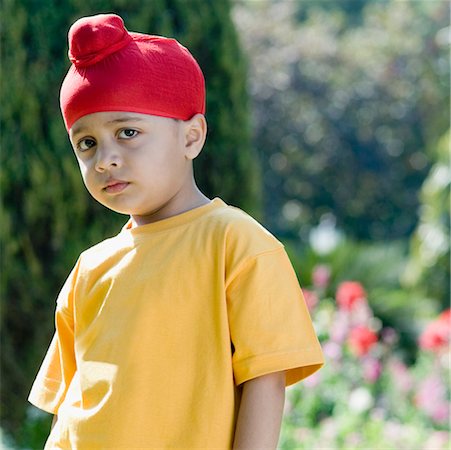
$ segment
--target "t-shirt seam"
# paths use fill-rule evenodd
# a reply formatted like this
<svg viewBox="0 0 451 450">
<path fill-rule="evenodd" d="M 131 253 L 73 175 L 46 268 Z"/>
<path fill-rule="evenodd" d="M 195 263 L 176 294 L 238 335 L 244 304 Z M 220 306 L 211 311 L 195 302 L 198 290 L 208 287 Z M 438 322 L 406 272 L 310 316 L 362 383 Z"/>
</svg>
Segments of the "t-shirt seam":
<svg viewBox="0 0 451 450">
<path fill-rule="evenodd" d="M 233 290 L 232 286 L 239 276 L 246 270 L 248 265 L 260 257 L 264 256 L 268 254 L 284 251 L 284 246 L 279 241 L 280 247 L 273 249 L 260 252 L 254 255 L 249 255 L 241 262 L 236 270 L 237 272 L 232 279 L 226 285 L 226 290 Z"/>
<path fill-rule="evenodd" d="M 128 229 L 124 227 L 116 237 L 117 238 L 121 238 L 129 234 L 133 236 L 133 241 L 140 241 L 148 238 L 150 233 L 151 236 L 155 236 L 161 233 L 167 232 L 183 226 L 188 226 L 201 219 L 204 219 L 209 216 L 213 213 L 223 208 L 227 208 L 229 205 L 219 205 L 219 206 L 211 210 L 200 216 L 194 218 L 190 221 L 174 225 L 164 229 L 136 235 L 133 235 L 132 230 L 137 228 Z"/>
<path fill-rule="evenodd" d="M 289 351 L 280 352 L 282 351 L 276 351 L 268 353 L 262 353 L 246 357 L 233 362 L 233 365 L 240 365 L 248 361 L 258 359 L 268 359 L 273 356 L 277 356 L 277 357 L 290 355 L 295 354 L 300 354 L 308 352 L 317 352 L 317 348 L 311 347 L 307 347 Z"/>
</svg>

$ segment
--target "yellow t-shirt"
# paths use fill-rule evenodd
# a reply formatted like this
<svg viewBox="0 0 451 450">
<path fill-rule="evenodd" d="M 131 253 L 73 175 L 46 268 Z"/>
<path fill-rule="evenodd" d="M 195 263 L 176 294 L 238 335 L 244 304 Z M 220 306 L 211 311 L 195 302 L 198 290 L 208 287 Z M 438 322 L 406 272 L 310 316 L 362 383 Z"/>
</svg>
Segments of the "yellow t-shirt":
<svg viewBox="0 0 451 450">
<path fill-rule="evenodd" d="M 239 385 L 249 379 L 277 371 L 287 370 L 287 386 L 317 371 L 323 363 L 323 356 L 294 272 L 282 244 L 246 213 L 216 198 L 210 203 L 173 217 L 134 228 L 128 223 L 119 234 L 98 244 L 82 254 L 58 297 L 56 311 L 56 332 L 30 393 L 29 401 L 41 409 L 58 415 L 58 420 L 47 441 L 46 449 L 148 449 L 185 448 L 224 449 L 231 448 L 240 395 Z"/>
</svg>

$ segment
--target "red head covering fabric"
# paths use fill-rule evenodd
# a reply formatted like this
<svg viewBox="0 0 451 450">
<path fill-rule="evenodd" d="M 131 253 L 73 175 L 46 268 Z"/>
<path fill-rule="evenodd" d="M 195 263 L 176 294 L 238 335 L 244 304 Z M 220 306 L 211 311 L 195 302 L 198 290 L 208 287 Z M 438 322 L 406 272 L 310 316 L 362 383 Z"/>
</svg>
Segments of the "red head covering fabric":
<svg viewBox="0 0 451 450">
<path fill-rule="evenodd" d="M 142 113 L 184 120 L 188 120 L 197 113 L 205 114 L 205 83 L 201 69 L 189 51 L 174 39 L 138 33 L 128 32 L 121 17 L 114 14 L 100 14 L 77 20 L 69 30 L 69 57 L 72 64 L 62 84 L 60 95 L 60 104 L 67 131 L 80 118 L 90 113 L 110 111 L 122 111 Z"/>
</svg>

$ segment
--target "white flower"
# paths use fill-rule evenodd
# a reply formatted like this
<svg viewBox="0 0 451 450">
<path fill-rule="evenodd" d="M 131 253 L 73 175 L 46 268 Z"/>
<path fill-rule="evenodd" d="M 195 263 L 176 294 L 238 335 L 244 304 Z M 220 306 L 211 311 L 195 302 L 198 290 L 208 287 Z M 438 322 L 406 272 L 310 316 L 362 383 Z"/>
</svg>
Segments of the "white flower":
<svg viewBox="0 0 451 450">
<path fill-rule="evenodd" d="M 336 220 L 332 213 L 322 215 L 319 225 L 310 231 L 309 242 L 314 251 L 319 255 L 326 255 L 332 252 L 339 244 L 342 240 L 343 236 L 341 231 L 337 230 L 336 226 Z"/>
<path fill-rule="evenodd" d="M 352 391 L 349 398 L 349 407 L 353 412 L 360 413 L 364 412 L 370 409 L 374 405 L 374 400 L 369 390 L 363 387 L 361 387 Z"/>
</svg>

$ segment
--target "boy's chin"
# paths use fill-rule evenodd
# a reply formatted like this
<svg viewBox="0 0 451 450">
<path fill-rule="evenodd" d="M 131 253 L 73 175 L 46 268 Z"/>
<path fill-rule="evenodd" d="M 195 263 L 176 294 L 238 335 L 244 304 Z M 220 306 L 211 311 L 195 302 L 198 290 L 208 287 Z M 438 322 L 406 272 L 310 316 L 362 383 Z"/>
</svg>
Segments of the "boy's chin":
<svg viewBox="0 0 451 450">
<path fill-rule="evenodd" d="M 114 212 L 118 214 L 130 216 L 133 215 L 133 212 L 128 209 L 122 209 L 105 203 L 98 201 L 102 206 L 109 210 Z"/>
</svg>

